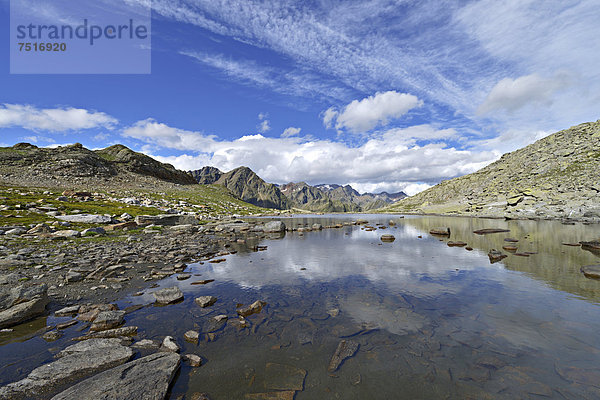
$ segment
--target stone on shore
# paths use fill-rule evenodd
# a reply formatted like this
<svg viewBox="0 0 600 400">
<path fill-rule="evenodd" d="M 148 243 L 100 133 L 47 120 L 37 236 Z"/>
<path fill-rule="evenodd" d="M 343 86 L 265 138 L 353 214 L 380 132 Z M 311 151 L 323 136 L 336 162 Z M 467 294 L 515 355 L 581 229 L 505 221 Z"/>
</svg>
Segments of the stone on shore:
<svg viewBox="0 0 600 400">
<path fill-rule="evenodd" d="M 133 350 L 121 344 L 120 339 L 93 339 L 69 346 L 57 355 L 57 360 L 34 369 L 26 378 L 0 388 L 0 398 L 12 399 L 35 398 L 45 398 L 71 383 L 77 380 L 119 365 L 129 360 L 134 354 Z M 96 398 L 87 396 L 77 396 L 70 399 Z"/>
<path fill-rule="evenodd" d="M 60 230 L 51 234 L 52 237 L 57 238 L 73 238 L 80 237 L 81 235 L 79 231 L 75 230 Z"/>
<path fill-rule="evenodd" d="M 110 223 L 113 219 L 109 216 L 104 215 L 86 214 L 76 214 L 72 215 L 57 216 L 54 218 L 64 221 L 75 223 L 100 224 Z"/>
<path fill-rule="evenodd" d="M 116 400 L 143 399 L 161 400 L 165 398 L 171 381 L 179 368 L 180 362 L 179 355 L 172 353 L 156 353 L 108 370 L 85 380 L 56 395 L 52 400 L 93 399 L 107 399 Z"/>
<path fill-rule="evenodd" d="M 177 302 L 183 300 L 184 296 L 183 292 L 177 287 L 170 287 L 172 288 L 167 288 L 159 290 L 153 293 L 153 294 L 156 299 L 156 304 L 169 304 Z"/>
<path fill-rule="evenodd" d="M 10 327 L 20 323 L 31 319 L 44 313 L 45 308 L 49 301 L 47 294 L 47 285 L 26 286 L 20 285 L 12 288 L 4 287 L 0 288 L 0 329 Z"/>
</svg>

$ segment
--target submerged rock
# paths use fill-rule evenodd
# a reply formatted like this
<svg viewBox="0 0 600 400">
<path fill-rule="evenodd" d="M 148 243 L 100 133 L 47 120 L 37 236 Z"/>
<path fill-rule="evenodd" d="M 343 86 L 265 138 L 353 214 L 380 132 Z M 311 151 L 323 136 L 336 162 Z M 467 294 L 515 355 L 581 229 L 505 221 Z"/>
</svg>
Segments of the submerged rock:
<svg viewBox="0 0 600 400">
<path fill-rule="evenodd" d="M 183 300 L 184 296 L 183 292 L 177 287 L 170 287 L 172 288 L 167 288 L 159 290 L 153 293 L 153 294 L 156 299 L 156 304 L 169 304 L 177 302 Z"/>
<path fill-rule="evenodd" d="M 179 368 L 180 362 L 179 355 L 171 353 L 156 353 L 130 362 L 103 372 L 79 383 L 53 397 L 53 400 L 94 399 L 128 400 L 141 398 L 158 400 L 165 398 L 171 381 Z"/>
<path fill-rule="evenodd" d="M 24 379 L 0 388 L 0 398 L 13 399 L 18 399 L 34 397 L 46 397 L 59 389 L 77 380 L 124 363 L 132 357 L 134 353 L 130 348 L 122 345 L 119 339 L 91 339 L 68 347 L 57 355 L 58 360 L 41 366 L 35 369 Z M 97 398 L 88 396 L 75 396 L 70 399 Z"/>
<path fill-rule="evenodd" d="M 473 231 L 473 233 L 480 235 L 496 233 L 500 233 L 509 232 L 511 231 L 507 229 L 497 228 L 485 228 L 487 229 L 482 229 Z"/>
<path fill-rule="evenodd" d="M 357 351 L 359 347 L 358 343 L 352 340 L 341 340 L 338 345 L 336 350 L 330 361 L 328 368 L 328 372 L 335 372 L 346 359 L 352 357 Z"/>
<path fill-rule="evenodd" d="M 268 389 L 279 390 L 304 390 L 304 382 L 307 372 L 304 370 L 290 365 L 275 363 L 267 363 L 265 371 L 265 385 Z"/>
<path fill-rule="evenodd" d="M 242 307 L 237 310 L 237 313 L 241 316 L 246 317 L 252 314 L 256 313 L 260 313 L 262 309 L 267 303 L 263 301 L 259 300 L 255 301 L 255 302 L 248 306 Z"/>
</svg>

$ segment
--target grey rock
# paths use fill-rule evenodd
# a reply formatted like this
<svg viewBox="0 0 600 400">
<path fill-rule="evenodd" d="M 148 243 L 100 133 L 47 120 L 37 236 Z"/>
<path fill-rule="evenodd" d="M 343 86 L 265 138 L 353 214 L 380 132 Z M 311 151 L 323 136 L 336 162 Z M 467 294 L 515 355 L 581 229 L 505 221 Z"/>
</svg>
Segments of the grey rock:
<svg viewBox="0 0 600 400">
<path fill-rule="evenodd" d="M 137 326 L 126 326 L 117 328 L 100 331 L 91 332 L 86 335 L 74 338 L 72 340 L 79 341 L 92 339 L 105 338 L 119 338 L 124 339 L 125 337 L 134 336 L 137 334 Z"/>
<path fill-rule="evenodd" d="M 155 341 L 148 339 L 143 339 L 133 344 L 132 347 L 142 349 L 158 349 L 160 345 Z"/>
<path fill-rule="evenodd" d="M 66 281 L 70 283 L 82 281 L 84 277 L 83 276 L 81 273 L 71 270 L 67 273 L 66 277 Z"/>
<path fill-rule="evenodd" d="M 60 230 L 53 233 L 52 232 L 52 237 L 61 238 L 71 238 L 80 237 L 81 235 L 79 231 L 75 230 Z"/>
<path fill-rule="evenodd" d="M 75 223 L 85 223 L 94 224 L 101 223 L 107 224 L 111 222 L 112 218 L 108 216 L 103 215 L 87 214 L 77 214 L 73 215 L 56 216 L 55 218 L 64 221 Z"/>
<path fill-rule="evenodd" d="M 180 351 L 180 347 L 177 344 L 175 340 L 172 336 L 166 336 L 164 339 L 160 348 L 161 351 L 172 352 L 177 353 Z"/>
<path fill-rule="evenodd" d="M 189 342 L 194 343 L 198 343 L 199 337 L 199 332 L 192 330 L 188 330 L 184 335 L 184 339 Z"/>
<path fill-rule="evenodd" d="M 100 312 L 94 320 L 90 328 L 90 331 L 100 331 L 115 328 L 122 324 L 125 313 L 125 311 L 120 311 L 113 310 L 109 311 L 104 311 Z"/>
<path fill-rule="evenodd" d="M 153 293 L 153 294 L 156 299 L 156 303 L 161 304 L 169 304 L 177 302 L 183 300 L 184 296 L 183 292 L 177 287 L 170 287 L 172 288 L 167 288 L 159 290 Z"/>
<path fill-rule="evenodd" d="M 133 399 L 156 400 L 163 400 L 167 393 L 171 381 L 174 377 L 180 365 L 180 356 L 172 353 L 156 353 L 130 362 L 101 373 L 85 380 L 58 394 L 52 400 L 92 399 L 97 400 L 128 400 Z"/>
<path fill-rule="evenodd" d="M 202 358 L 199 356 L 195 354 L 186 354 L 182 357 L 193 367 L 200 367 L 202 364 Z"/>
<path fill-rule="evenodd" d="M 192 215 L 165 214 L 163 215 L 152 216 L 144 215 L 138 216 L 135 218 L 135 222 L 140 225 L 145 224 L 152 224 L 162 226 L 189 225 L 198 225 L 199 221 L 196 217 Z"/>
<path fill-rule="evenodd" d="M 0 399 L 14 399 L 47 397 L 77 380 L 116 366 L 128 361 L 134 354 L 133 350 L 121 344 L 118 339 L 92 339 L 68 347 L 57 355 L 58 360 L 41 366 L 35 369 L 24 379 L 7 385 L 0 389 Z M 84 396 L 71 398 L 74 399 L 91 398 Z"/>
<path fill-rule="evenodd" d="M 246 317 L 252 314 L 256 313 L 260 313 L 262 309 L 267 303 L 263 301 L 258 300 L 251 304 L 252 305 L 242 307 L 237 310 L 237 313 L 241 316 Z"/>
<path fill-rule="evenodd" d="M 585 277 L 595 279 L 600 279 L 600 265 L 587 265 L 589 266 L 584 266 L 580 269 L 582 273 L 583 273 Z"/>
<path fill-rule="evenodd" d="M 285 224 L 281 221 L 270 221 L 264 225 L 264 232 L 269 233 L 285 232 L 286 228 Z"/>
<path fill-rule="evenodd" d="M 16 235 L 16 236 L 24 234 L 27 232 L 24 228 L 14 228 L 4 232 L 5 235 Z"/>
<path fill-rule="evenodd" d="M 94 228 L 89 228 L 85 229 L 81 232 L 81 236 L 84 236 L 93 234 L 97 234 L 102 235 L 106 234 L 106 232 L 104 228 L 100 227 L 92 227 Z"/>
<path fill-rule="evenodd" d="M 20 285 L 12 288 L 0 288 L 0 329 L 9 327 L 33 318 L 43 313 L 49 301 L 47 294 L 47 287 L 44 283 L 43 285 L 27 286 Z"/>
<path fill-rule="evenodd" d="M 65 307 L 61 309 L 56 311 L 55 314 L 56 317 L 71 316 L 77 314 L 79 311 L 80 307 L 79 305 L 75 305 L 73 306 Z"/>
</svg>

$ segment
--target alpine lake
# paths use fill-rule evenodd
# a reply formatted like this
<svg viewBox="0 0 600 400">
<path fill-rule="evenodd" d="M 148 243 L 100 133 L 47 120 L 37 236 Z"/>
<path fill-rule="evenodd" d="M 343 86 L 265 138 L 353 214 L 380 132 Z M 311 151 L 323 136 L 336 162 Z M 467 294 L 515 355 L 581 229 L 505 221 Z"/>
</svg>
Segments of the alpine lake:
<svg viewBox="0 0 600 400">
<path fill-rule="evenodd" d="M 586 278 L 579 270 L 584 265 L 600 264 L 600 254 L 571 244 L 600 238 L 600 225 L 564 224 L 559 221 L 499 220 L 456 217 L 334 214 L 279 218 L 289 228 L 339 225 L 335 228 L 291 232 L 256 242 L 234 243 L 231 254 L 217 257 L 226 261 L 191 263 L 185 272 L 193 277 L 179 282 L 173 275 L 138 296 L 128 296 L 117 303 L 120 309 L 138 305 L 144 306 L 126 315 L 126 324 L 138 326 L 136 339 L 162 340 L 167 334 L 174 337 L 182 352 L 201 355 L 203 366 L 194 368 L 183 362 L 168 396 L 172 399 L 195 399 L 200 392 L 216 399 L 600 399 L 600 281 Z M 82 334 L 74 325 L 59 340 L 48 343 L 31 331 L 70 320 L 49 315 L 18 327 L 0 341 L 1 385 L 23 378 L 35 367 L 52 360 L 55 353 L 73 343 L 71 339 Z M 165 306 L 154 306 L 153 291 L 177 285 L 186 295 L 182 302 Z M 262 308 L 240 322 L 237 310 L 260 299 Z M 216 304 L 202 308 L 194 302 L 196 296 L 216 296 Z M 198 343 L 185 342 L 183 334 L 192 329 L 201 333 Z M 493 264 L 488 256 L 489 249 L 496 249 L 508 256 Z M 436 227 L 450 227 L 450 237 L 429 234 Z M 504 229 L 509 231 L 479 235 L 473 231 L 488 228 Z M 383 234 L 394 235 L 395 241 L 381 241 Z M 465 242 L 467 246 L 449 246 L 447 242 Z M 367 224 L 355 225 L 348 222 L 366 219 Z M 211 281 L 201 285 L 191 284 L 199 280 Z M 214 316 L 227 315 L 216 324 Z"/>
</svg>

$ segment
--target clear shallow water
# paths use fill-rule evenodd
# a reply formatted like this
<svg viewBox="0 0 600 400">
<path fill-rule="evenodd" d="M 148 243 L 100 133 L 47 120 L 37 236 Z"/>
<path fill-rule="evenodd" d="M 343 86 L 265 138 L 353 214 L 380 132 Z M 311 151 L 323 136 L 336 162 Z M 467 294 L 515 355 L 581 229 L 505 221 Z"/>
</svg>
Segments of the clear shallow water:
<svg viewBox="0 0 600 400">
<path fill-rule="evenodd" d="M 557 222 L 509 221 L 435 217 L 409 217 L 402 219 L 387 215 L 307 217 L 283 220 L 288 226 L 318 223 L 325 225 L 361 218 L 373 225 L 395 219 L 397 226 L 369 232 L 355 226 L 302 233 L 288 233 L 284 238 L 261 241 L 267 251 L 250 252 L 243 244 L 231 246 L 239 252 L 227 256 L 224 263 L 191 264 L 188 272 L 201 275 L 182 282 L 169 277 L 143 296 L 124 299 L 119 306 L 153 303 L 152 291 L 177 284 L 187 295 L 182 303 L 161 307 L 149 306 L 127 315 L 127 324 L 139 326 L 139 338 L 161 339 L 166 335 L 175 336 L 183 351 L 202 355 L 205 365 L 194 369 L 184 365 L 174 385 L 171 397 L 205 391 L 214 399 L 234 399 L 293 386 L 291 367 L 307 371 L 302 390 L 297 390 L 295 399 L 474 398 L 600 398 L 600 281 L 587 280 L 578 270 L 583 265 L 600 263 L 600 256 L 562 243 L 600 238 L 600 226 L 564 225 Z M 50 359 L 53 352 L 69 344 L 69 338 L 80 334 L 72 327 L 61 340 L 47 344 L 39 337 L 0 346 L 0 356 L 8 361 L 1 378 L 4 383 L 20 378 L 37 364 Z M 204 330 L 207 319 L 220 314 L 229 315 L 229 323 L 211 338 L 204 334 L 198 345 L 184 342 L 183 335 L 189 329 Z M 357 353 L 332 374 L 326 369 L 339 341 L 345 337 L 361 344 Z M 487 253 L 490 248 L 501 249 L 505 237 L 519 238 L 519 252 L 538 252 L 527 258 L 511 255 L 502 262 L 490 264 Z M 249 316 L 250 328 L 240 330 L 234 323 L 237 303 L 248 304 L 261 299 L 269 304 L 261 313 Z M 452 232 L 450 240 L 467 242 L 475 250 L 453 247 L 428 234 L 430 227 L 449 226 Z M 219 298 L 215 305 L 204 310 L 193 303 L 194 297 L 211 294 Z M 472 233 L 473 229 L 508 228 L 512 232 L 479 236 Z M 383 243 L 378 239 L 384 233 L 396 236 L 394 243 Z M 215 279 L 207 285 L 190 285 L 198 279 Z M 48 317 L 49 324 L 64 320 Z M 272 363 L 289 366 L 268 367 Z"/>
</svg>

